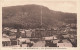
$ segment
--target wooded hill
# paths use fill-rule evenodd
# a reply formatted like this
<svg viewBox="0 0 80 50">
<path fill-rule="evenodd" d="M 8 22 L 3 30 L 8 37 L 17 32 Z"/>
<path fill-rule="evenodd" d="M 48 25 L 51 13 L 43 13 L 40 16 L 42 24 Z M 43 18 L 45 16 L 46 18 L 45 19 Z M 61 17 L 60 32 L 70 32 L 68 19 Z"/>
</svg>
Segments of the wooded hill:
<svg viewBox="0 0 80 50">
<path fill-rule="evenodd" d="M 74 23 L 76 24 L 77 22 L 77 13 L 69 13 L 57 11 L 51 10 L 48 8 L 44 6 L 32 4 L 28 5 L 22 5 L 18 6 L 4 7 L 2 9 L 2 26 L 4 27 L 5 26 L 17 28 L 39 28 L 41 25 L 40 26 L 41 22 L 41 6 L 42 8 L 42 23 L 43 27 L 52 27 L 57 26 L 58 27 L 62 26 L 63 23 L 69 24 Z"/>
</svg>

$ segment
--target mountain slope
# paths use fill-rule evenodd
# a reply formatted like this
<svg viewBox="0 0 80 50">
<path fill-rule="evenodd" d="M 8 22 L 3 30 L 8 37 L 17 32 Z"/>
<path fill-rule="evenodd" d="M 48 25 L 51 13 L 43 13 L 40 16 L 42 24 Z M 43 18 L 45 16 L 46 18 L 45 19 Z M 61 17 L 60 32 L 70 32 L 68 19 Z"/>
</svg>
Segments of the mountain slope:
<svg viewBox="0 0 80 50">
<path fill-rule="evenodd" d="M 23 28 L 36 28 L 40 27 L 41 22 L 40 24 L 41 18 L 41 6 L 42 8 L 42 19 L 43 25 L 44 27 L 55 26 L 59 26 L 63 24 L 61 23 L 77 23 L 77 14 L 75 13 L 67 13 L 56 11 L 51 10 L 48 8 L 44 6 L 39 5 L 35 5 L 34 4 L 30 5 L 25 5 L 19 6 L 5 7 L 2 8 L 2 22 L 3 26 L 15 27 L 16 28 L 20 27 Z"/>
</svg>

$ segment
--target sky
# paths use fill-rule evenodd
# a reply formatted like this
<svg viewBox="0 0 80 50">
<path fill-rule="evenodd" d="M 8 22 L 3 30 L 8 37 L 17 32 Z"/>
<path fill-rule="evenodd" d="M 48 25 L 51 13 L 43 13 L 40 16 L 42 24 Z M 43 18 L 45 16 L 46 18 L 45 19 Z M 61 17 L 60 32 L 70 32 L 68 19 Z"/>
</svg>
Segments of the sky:
<svg viewBox="0 0 80 50">
<path fill-rule="evenodd" d="M 62 0 L 2 0 L 2 7 L 15 6 L 22 5 L 33 4 L 42 5 L 47 7 L 52 10 L 65 12 L 76 13 L 77 13 L 77 1 L 73 0 L 64 0 L 66 1 Z"/>
</svg>

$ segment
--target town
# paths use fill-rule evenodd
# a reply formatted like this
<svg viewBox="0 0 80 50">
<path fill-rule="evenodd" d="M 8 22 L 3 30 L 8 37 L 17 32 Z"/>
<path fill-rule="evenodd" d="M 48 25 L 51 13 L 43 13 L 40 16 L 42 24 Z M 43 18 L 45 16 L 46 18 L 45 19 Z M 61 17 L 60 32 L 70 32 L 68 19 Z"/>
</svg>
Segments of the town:
<svg viewBox="0 0 80 50">
<path fill-rule="evenodd" d="M 2 30 L 2 43 L 3 47 L 77 47 L 77 26 L 76 28 L 77 25 L 73 23 L 71 24 L 66 24 L 60 27 L 53 27 L 45 29 L 46 28 L 41 28 L 29 29 L 31 28 L 27 29 L 20 29 L 22 28 L 18 29 L 11 27 L 3 27 Z"/>
</svg>

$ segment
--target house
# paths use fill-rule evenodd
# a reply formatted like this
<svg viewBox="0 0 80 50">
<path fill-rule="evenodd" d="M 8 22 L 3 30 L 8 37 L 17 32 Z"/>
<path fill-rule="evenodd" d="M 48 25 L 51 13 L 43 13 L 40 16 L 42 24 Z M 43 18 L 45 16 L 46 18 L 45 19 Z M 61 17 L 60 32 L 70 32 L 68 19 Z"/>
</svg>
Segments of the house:
<svg viewBox="0 0 80 50">
<path fill-rule="evenodd" d="M 54 45 L 55 44 L 59 42 L 61 40 L 57 39 L 54 39 L 56 40 L 53 40 Z"/>
<path fill-rule="evenodd" d="M 62 35 L 64 38 L 69 38 L 71 36 L 68 34 Z"/>
<path fill-rule="evenodd" d="M 20 30 L 21 33 L 25 33 L 25 31 L 24 30 Z"/>
<path fill-rule="evenodd" d="M 58 39 L 57 36 L 58 35 L 53 35 L 53 39 Z"/>
<path fill-rule="evenodd" d="M 70 39 L 72 43 L 73 42 L 76 40 L 73 38 Z"/>
<path fill-rule="evenodd" d="M 11 42 L 9 38 L 2 38 L 2 45 L 5 46 L 11 46 Z"/>
<path fill-rule="evenodd" d="M 63 39 L 62 42 L 65 43 L 69 43 L 71 42 L 66 39 Z"/>
<path fill-rule="evenodd" d="M 75 29 L 70 29 L 70 31 L 78 31 Z"/>
<path fill-rule="evenodd" d="M 76 38 L 72 35 L 70 35 L 70 38 Z"/>
<path fill-rule="evenodd" d="M 21 47 L 24 46 L 22 45 L 28 46 L 31 42 L 29 38 L 24 38 L 20 37 L 18 40 L 20 41 L 18 42 Z"/>
<path fill-rule="evenodd" d="M 27 37 L 31 37 L 32 31 L 30 30 L 25 30 L 25 32 Z"/>
<path fill-rule="evenodd" d="M 5 27 L 2 29 L 6 30 L 10 30 L 10 28 L 9 27 Z"/>
<path fill-rule="evenodd" d="M 26 38 L 26 34 L 25 30 L 21 29 L 20 30 L 20 35 L 22 38 Z"/>
<path fill-rule="evenodd" d="M 53 40 L 54 39 L 53 36 L 49 36 L 51 37 L 43 37 L 43 39 L 48 40 Z"/>
<path fill-rule="evenodd" d="M 59 28 L 57 27 L 52 28 L 55 30 L 59 30 Z"/>
<path fill-rule="evenodd" d="M 10 29 L 11 32 L 17 32 L 17 29 Z"/>
<path fill-rule="evenodd" d="M 3 32 L 2 37 L 9 38 L 9 36 L 4 33 Z"/>
<path fill-rule="evenodd" d="M 53 36 L 43 37 L 43 39 L 48 40 L 50 40 L 57 39 L 56 35 Z"/>
<path fill-rule="evenodd" d="M 72 44 L 70 43 L 57 43 L 57 47 L 72 47 Z"/>
<path fill-rule="evenodd" d="M 11 40 L 16 39 L 16 35 L 13 35 L 11 36 L 10 37 Z"/>
<path fill-rule="evenodd" d="M 63 39 L 62 42 L 58 43 L 57 42 L 57 47 L 72 47 L 73 46 L 71 42 L 69 40 L 65 39 Z"/>
</svg>

